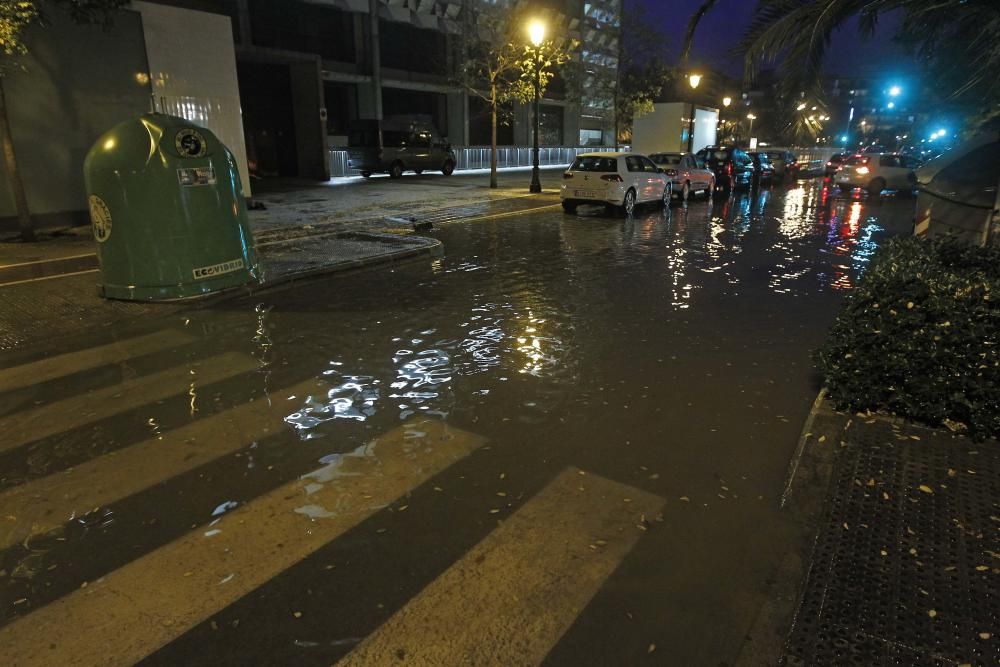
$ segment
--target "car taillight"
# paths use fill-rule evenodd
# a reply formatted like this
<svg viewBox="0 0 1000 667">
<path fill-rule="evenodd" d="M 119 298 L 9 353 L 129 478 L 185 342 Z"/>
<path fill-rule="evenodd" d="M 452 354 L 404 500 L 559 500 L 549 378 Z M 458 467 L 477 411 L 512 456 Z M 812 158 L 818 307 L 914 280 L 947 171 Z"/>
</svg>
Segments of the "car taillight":
<svg viewBox="0 0 1000 667">
<path fill-rule="evenodd" d="M 612 182 L 624 182 L 621 176 L 617 174 L 605 174 L 600 177 L 601 180 Z"/>
<path fill-rule="evenodd" d="M 569 172 L 564 172 L 563 177 L 565 179 L 571 179 L 573 178 L 573 174 Z"/>
<path fill-rule="evenodd" d="M 665 174 L 670 176 L 674 176 L 678 173 L 677 170 L 673 169 L 667 169 L 666 171 L 665 169 Z"/>
<path fill-rule="evenodd" d="M 828 161 L 826 164 L 826 166 L 833 166 L 833 163 Z"/>
<path fill-rule="evenodd" d="M 726 163 L 726 171 L 727 175 L 731 176 L 733 172 L 733 167 L 732 163 Z"/>
<path fill-rule="evenodd" d="M 860 166 L 856 168 L 856 172 L 863 175 L 869 173 L 869 168 L 866 166 Z"/>
</svg>

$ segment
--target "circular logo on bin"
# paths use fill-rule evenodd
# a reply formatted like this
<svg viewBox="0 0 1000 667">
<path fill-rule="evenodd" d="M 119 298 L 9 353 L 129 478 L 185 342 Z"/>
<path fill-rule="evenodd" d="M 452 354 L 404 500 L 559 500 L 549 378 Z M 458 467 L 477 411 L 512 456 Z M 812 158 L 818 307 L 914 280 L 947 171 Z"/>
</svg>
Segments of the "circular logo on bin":
<svg viewBox="0 0 1000 667">
<path fill-rule="evenodd" d="M 109 209 L 105 202 L 98 195 L 91 195 L 89 198 L 89 206 L 93 232 L 95 240 L 100 243 L 107 241 L 111 234 L 112 228 L 112 217 Z"/>
<path fill-rule="evenodd" d="M 207 143 L 204 137 L 198 130 L 191 128 L 186 128 L 179 131 L 175 137 L 175 147 L 178 153 L 181 157 L 192 158 L 199 158 L 205 156 L 208 148 Z"/>
</svg>

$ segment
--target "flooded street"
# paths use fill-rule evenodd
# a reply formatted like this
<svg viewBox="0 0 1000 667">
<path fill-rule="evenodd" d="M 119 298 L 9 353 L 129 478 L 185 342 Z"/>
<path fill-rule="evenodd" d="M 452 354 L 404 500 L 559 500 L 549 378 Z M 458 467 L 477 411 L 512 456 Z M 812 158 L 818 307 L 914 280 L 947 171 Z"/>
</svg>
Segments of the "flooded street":
<svg viewBox="0 0 1000 667">
<path fill-rule="evenodd" d="M 785 554 L 796 546 L 802 528 L 778 505 L 802 423 L 820 386 L 810 359 L 842 301 L 884 238 L 910 232 L 914 199 L 887 195 L 882 202 L 835 197 L 817 180 L 663 210 L 641 209 L 632 220 L 611 218 L 596 210 L 568 216 L 559 209 L 440 226 L 430 233 L 446 248 L 443 258 L 334 276 L 164 319 L 62 341 L 56 354 L 38 349 L 2 355 L 0 382 L 0 659 L 5 664 L 296 665 L 489 664 L 482 656 L 506 655 L 501 664 L 592 665 L 722 665 L 734 662 Z"/>
</svg>

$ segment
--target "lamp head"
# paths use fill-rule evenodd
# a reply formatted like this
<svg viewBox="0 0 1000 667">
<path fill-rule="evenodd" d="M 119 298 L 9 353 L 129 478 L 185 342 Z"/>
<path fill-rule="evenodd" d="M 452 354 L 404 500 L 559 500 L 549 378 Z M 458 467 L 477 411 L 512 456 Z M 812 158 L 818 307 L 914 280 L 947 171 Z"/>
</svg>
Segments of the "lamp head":
<svg viewBox="0 0 1000 667">
<path fill-rule="evenodd" d="M 529 23 L 528 28 L 529 37 L 532 44 L 537 47 L 541 45 L 544 40 L 546 31 L 545 24 L 541 21 L 536 19 Z"/>
<path fill-rule="evenodd" d="M 702 78 L 701 74 L 690 74 L 688 78 L 690 85 L 693 89 L 697 88 Z"/>
</svg>

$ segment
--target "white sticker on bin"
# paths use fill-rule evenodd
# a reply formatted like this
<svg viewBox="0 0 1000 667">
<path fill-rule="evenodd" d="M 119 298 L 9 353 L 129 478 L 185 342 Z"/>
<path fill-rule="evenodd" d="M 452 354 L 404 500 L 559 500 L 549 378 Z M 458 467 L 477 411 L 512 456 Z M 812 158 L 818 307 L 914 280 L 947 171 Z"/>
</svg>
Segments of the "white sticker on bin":
<svg viewBox="0 0 1000 667">
<path fill-rule="evenodd" d="M 193 275 L 196 280 L 210 278 L 240 270 L 244 267 L 244 260 L 241 258 L 209 266 L 201 267 L 193 269 Z"/>
</svg>

